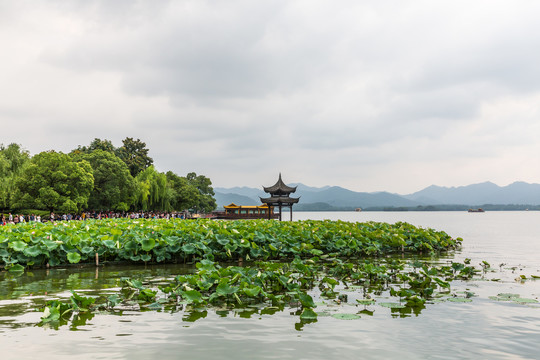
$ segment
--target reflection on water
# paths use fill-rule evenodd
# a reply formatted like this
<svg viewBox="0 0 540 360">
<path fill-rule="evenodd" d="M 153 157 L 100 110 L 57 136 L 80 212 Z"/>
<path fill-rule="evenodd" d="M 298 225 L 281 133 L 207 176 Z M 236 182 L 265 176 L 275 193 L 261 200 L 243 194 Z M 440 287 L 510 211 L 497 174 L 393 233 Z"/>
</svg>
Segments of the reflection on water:
<svg viewBox="0 0 540 360">
<path fill-rule="evenodd" d="M 540 352 L 540 310 L 537 306 L 489 299 L 500 293 L 513 293 L 525 298 L 540 298 L 540 280 L 531 280 L 531 275 L 540 275 L 540 224 L 538 212 L 489 212 L 478 214 L 455 212 L 411 212 L 389 213 L 352 212 L 348 213 L 295 213 L 294 218 L 339 219 L 350 221 L 406 221 L 418 226 L 431 227 L 464 238 L 463 249 L 454 255 L 459 261 L 468 258 L 477 266 L 484 260 L 492 264 L 482 280 L 453 283 L 453 291 L 473 292 L 472 303 L 435 302 L 427 304 L 418 316 L 412 310 L 387 308 L 376 305 L 354 305 L 355 292 L 348 293 L 348 301 L 341 304 L 321 304 L 318 308 L 327 310 L 327 316 L 319 316 L 316 322 L 305 324 L 299 321 L 296 308 L 270 309 L 261 306 L 241 311 L 226 309 L 204 309 L 193 311 L 124 311 L 121 316 L 110 314 L 98 314 L 76 319 L 72 324 L 54 330 L 34 326 L 43 314 L 32 311 L 49 299 L 70 297 L 69 290 L 85 290 L 89 295 L 115 290 L 122 276 L 150 278 L 167 278 L 190 269 L 183 266 L 165 266 L 142 268 L 115 267 L 38 271 L 18 276 L 0 272 L 0 348 L 11 350 L 2 354 L 2 359 L 28 358 L 41 354 L 57 358 L 67 357 L 120 359 L 175 358 L 206 359 L 210 357 L 242 359 L 316 359 L 345 358 L 386 359 L 390 358 L 411 359 L 426 358 L 435 359 L 478 358 L 501 359 L 537 359 Z M 332 317 L 332 313 L 360 314 L 359 320 L 340 320 Z M 519 275 L 526 275 L 527 281 L 520 281 Z"/>
</svg>

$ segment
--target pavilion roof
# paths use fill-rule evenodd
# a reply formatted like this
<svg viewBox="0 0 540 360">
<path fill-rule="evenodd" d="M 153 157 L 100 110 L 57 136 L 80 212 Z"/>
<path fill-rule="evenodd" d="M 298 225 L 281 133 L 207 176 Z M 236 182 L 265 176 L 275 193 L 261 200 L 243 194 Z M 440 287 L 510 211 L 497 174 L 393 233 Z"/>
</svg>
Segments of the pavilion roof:
<svg viewBox="0 0 540 360">
<path fill-rule="evenodd" d="M 287 195 L 295 192 L 297 187 L 292 187 L 288 186 L 283 182 L 281 176 L 281 172 L 279 175 L 278 181 L 274 185 L 269 187 L 265 187 L 263 186 L 264 191 L 271 194 L 272 195 Z"/>
<path fill-rule="evenodd" d="M 260 198 L 261 202 L 262 202 L 269 205 L 274 205 L 285 204 L 285 205 L 297 203 L 299 202 L 299 198 L 293 198 L 286 196 L 272 196 L 268 198 Z"/>
</svg>

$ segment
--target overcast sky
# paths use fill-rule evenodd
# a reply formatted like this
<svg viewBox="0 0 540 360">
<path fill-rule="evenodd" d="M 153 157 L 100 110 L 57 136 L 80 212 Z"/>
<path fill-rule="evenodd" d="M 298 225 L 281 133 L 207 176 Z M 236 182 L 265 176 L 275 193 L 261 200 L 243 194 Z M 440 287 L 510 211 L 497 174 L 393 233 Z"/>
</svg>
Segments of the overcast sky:
<svg viewBox="0 0 540 360">
<path fill-rule="evenodd" d="M 172 170 L 182 176 L 191 171 L 208 176 L 216 187 L 273 185 L 280 171 L 286 183 L 299 182 L 312 186 L 337 185 L 357 191 L 388 191 L 403 194 L 412 193 L 430 185 L 458 186 L 490 180 L 502 186 L 518 180 L 540 184 L 540 0 L 408 1 L 399 0 L 349 1 L 288 0 L 168 1 L 48 1 L 0 0 L 0 144 L 19 143 L 33 154 L 52 149 L 67 152 L 96 138 L 109 139 L 118 147 L 126 136 L 145 141 L 158 171 Z"/>
</svg>

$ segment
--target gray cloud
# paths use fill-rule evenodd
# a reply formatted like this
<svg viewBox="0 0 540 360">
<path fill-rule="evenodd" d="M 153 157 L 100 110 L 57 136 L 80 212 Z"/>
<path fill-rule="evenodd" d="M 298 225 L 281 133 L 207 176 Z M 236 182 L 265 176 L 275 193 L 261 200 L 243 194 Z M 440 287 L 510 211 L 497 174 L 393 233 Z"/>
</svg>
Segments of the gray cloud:
<svg viewBox="0 0 540 360">
<path fill-rule="evenodd" d="M 414 191 L 431 184 L 458 185 L 487 180 L 503 183 L 516 180 L 539 181 L 540 171 L 518 166 L 525 157 L 533 164 L 540 147 L 537 143 L 540 88 L 539 56 L 540 24 L 536 19 L 540 5 L 532 1 L 490 1 L 442 3 L 422 0 L 404 3 L 399 1 L 336 2 L 324 1 L 183 1 L 72 1 L 0 3 L 0 41 L 4 55 L 0 60 L 0 124 L 4 128 L 2 143 L 17 142 L 34 152 L 54 148 L 67 151 L 96 137 L 111 139 L 117 146 L 126 135 L 146 141 L 159 168 L 184 174 L 191 171 L 207 174 L 220 186 L 247 185 L 257 186 L 281 170 L 289 181 L 307 182 L 313 185 L 338 184 L 360 190 Z"/>
</svg>

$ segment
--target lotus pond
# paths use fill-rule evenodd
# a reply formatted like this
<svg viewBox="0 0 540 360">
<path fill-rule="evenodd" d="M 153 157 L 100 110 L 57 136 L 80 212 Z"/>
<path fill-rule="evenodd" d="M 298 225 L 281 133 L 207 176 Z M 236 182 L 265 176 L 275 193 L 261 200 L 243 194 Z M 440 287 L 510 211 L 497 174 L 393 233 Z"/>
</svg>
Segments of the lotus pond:
<svg viewBox="0 0 540 360">
<path fill-rule="evenodd" d="M 141 358 L 151 356 L 171 358 L 181 353 L 194 358 L 317 358 L 350 357 L 385 358 L 399 356 L 403 358 L 508 358 L 510 353 L 517 358 L 533 358 L 539 340 L 536 335 L 538 314 L 538 268 L 531 256 L 520 259 L 511 253 L 494 255 L 489 251 L 502 243 L 485 226 L 509 225 L 501 218 L 483 223 L 487 217 L 474 219 L 451 213 L 445 229 L 465 238 L 461 246 L 461 240 L 428 228 L 443 218 L 424 219 L 386 218 L 390 214 L 372 214 L 374 219 L 363 218 L 367 213 L 351 221 L 241 222 L 118 222 L 76 223 L 6 228 L 0 236 L 0 254 L 7 270 L 0 274 L 0 346 L 14 349 L 13 358 L 29 357 L 37 351 L 49 351 L 56 357 L 85 354 L 90 358 Z M 494 344 L 484 333 L 493 326 L 497 329 L 496 337 L 506 334 Z M 519 243 L 523 236 L 518 234 L 516 242 L 521 252 L 535 237 Z M 491 241 L 480 242 L 482 229 L 490 234 Z M 505 228 L 494 233 L 501 236 L 510 232 Z M 97 252 L 100 264 L 97 268 L 93 263 Z"/>
</svg>

